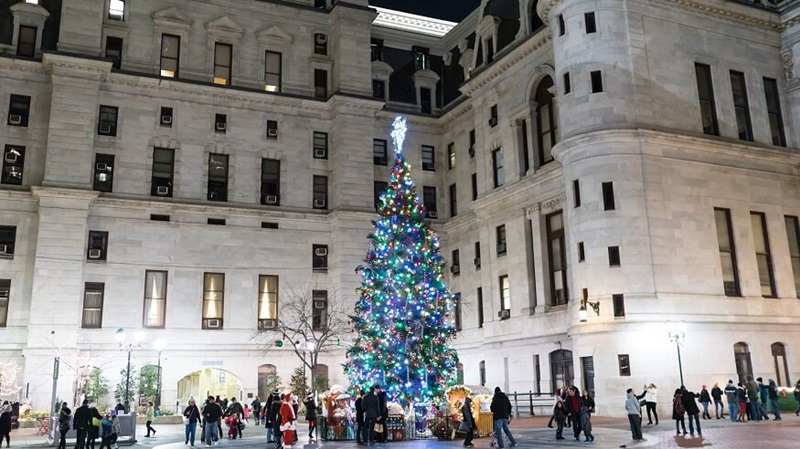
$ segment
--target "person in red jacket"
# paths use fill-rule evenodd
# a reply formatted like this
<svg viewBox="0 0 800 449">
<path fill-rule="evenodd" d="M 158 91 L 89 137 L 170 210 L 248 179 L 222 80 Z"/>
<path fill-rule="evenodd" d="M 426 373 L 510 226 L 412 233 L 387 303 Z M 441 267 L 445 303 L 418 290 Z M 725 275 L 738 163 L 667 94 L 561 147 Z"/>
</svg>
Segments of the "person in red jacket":
<svg viewBox="0 0 800 449">
<path fill-rule="evenodd" d="M 291 446 L 294 440 L 294 433 L 296 416 L 291 403 L 291 393 L 286 393 L 283 398 L 283 401 L 280 408 L 281 424 L 280 428 L 283 434 L 283 446 L 286 447 Z"/>
</svg>

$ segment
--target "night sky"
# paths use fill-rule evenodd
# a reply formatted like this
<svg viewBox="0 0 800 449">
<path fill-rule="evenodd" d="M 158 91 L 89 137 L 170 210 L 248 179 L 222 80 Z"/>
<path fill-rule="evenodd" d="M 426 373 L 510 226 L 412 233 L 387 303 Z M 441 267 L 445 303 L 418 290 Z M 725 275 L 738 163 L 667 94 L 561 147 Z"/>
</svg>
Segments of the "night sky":
<svg viewBox="0 0 800 449">
<path fill-rule="evenodd" d="M 383 7 L 392 9 L 451 21 L 458 22 L 479 6 L 481 0 L 369 0 L 370 5 Z"/>
</svg>

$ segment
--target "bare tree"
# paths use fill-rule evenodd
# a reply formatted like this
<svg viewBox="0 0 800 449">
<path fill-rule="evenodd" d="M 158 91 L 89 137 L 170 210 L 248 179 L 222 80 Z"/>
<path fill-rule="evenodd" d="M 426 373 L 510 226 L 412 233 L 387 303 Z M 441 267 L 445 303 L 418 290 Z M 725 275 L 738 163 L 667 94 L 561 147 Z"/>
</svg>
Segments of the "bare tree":
<svg viewBox="0 0 800 449">
<path fill-rule="evenodd" d="M 320 354 L 334 352 L 341 349 L 347 336 L 351 331 L 350 316 L 353 307 L 334 291 L 314 290 L 309 284 L 299 288 L 291 288 L 283 289 L 279 308 L 278 319 L 273 321 L 274 327 L 259 330 L 256 336 L 267 341 L 269 345 L 267 351 L 274 349 L 279 341 L 293 351 L 304 366 L 311 371 L 310 377 L 312 392 L 315 388 L 315 378 L 314 371 Z"/>
</svg>

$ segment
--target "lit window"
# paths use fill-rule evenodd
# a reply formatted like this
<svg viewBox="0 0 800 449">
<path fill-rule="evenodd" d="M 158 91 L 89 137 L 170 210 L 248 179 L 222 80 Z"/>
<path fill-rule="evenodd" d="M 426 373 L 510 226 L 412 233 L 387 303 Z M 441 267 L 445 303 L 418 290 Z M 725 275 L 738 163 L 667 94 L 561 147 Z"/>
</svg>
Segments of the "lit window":
<svg viewBox="0 0 800 449">
<path fill-rule="evenodd" d="M 109 4 L 109 8 L 108 19 L 113 20 L 124 21 L 125 4 L 125 0 L 110 0 Z"/>
<path fill-rule="evenodd" d="M 223 329 L 224 288 L 225 280 L 224 274 L 218 273 L 204 273 L 202 329 Z"/>
<path fill-rule="evenodd" d="M 215 46 L 214 72 L 213 77 L 213 83 L 220 85 L 230 85 L 231 81 L 232 63 L 232 45 L 220 43 L 216 43 Z"/>
<path fill-rule="evenodd" d="M 174 78 L 178 77 L 179 69 L 180 37 L 175 35 L 163 34 L 161 42 L 161 53 L 160 76 L 165 77 Z"/>
<path fill-rule="evenodd" d="M 269 92 L 280 92 L 281 88 L 281 74 L 282 54 L 277 52 L 266 51 L 265 62 L 265 90 Z"/>
<path fill-rule="evenodd" d="M 258 316 L 259 324 L 259 329 L 268 329 L 275 328 L 277 324 L 278 300 L 278 276 L 261 275 L 259 278 Z"/>
<path fill-rule="evenodd" d="M 145 276 L 144 314 L 143 327 L 158 328 L 163 328 L 165 324 L 166 298 L 167 286 L 167 271 L 151 271 L 147 270 Z"/>
</svg>

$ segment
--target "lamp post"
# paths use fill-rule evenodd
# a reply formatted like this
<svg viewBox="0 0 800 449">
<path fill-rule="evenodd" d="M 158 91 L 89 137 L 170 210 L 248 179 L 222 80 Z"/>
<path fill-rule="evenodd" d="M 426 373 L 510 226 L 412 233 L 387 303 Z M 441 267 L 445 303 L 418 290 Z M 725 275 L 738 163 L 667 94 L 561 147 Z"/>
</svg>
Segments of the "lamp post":
<svg viewBox="0 0 800 449">
<path fill-rule="evenodd" d="M 314 355 L 317 346 L 317 342 L 313 339 L 306 341 L 306 347 L 309 353 L 311 371 L 310 375 L 311 389 L 312 396 L 316 401 L 315 386 L 315 375 L 314 370 L 316 362 Z M 315 435 L 313 435 L 314 441 L 316 441 Z"/>
<path fill-rule="evenodd" d="M 134 341 L 126 341 L 126 332 L 123 328 L 119 328 L 116 332 L 116 338 L 119 344 L 119 349 L 127 352 L 126 386 L 124 402 L 125 410 L 126 414 L 130 412 L 130 408 L 129 399 L 130 395 L 131 357 L 131 353 L 135 350 L 140 348 L 145 336 L 143 332 L 139 331 L 134 334 Z"/>
<path fill-rule="evenodd" d="M 156 408 L 160 407 L 161 400 L 162 384 L 162 377 L 161 358 L 162 352 L 166 346 L 166 342 L 163 340 L 159 340 L 155 342 L 155 347 L 158 352 L 157 373 L 157 390 L 156 394 L 155 403 Z"/>
<path fill-rule="evenodd" d="M 682 368 L 682 364 L 681 347 L 686 338 L 685 330 L 686 326 L 684 322 L 677 323 L 673 323 L 668 330 L 668 335 L 671 341 L 676 344 L 677 353 L 680 379 L 681 386 L 685 385 L 684 380 Z"/>
</svg>

